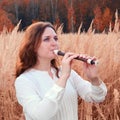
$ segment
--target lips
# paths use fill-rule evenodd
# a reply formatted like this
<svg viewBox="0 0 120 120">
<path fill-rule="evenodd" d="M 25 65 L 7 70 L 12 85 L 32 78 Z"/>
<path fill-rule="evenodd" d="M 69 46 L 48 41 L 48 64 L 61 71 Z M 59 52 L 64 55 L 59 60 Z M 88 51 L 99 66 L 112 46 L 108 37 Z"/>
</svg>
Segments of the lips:
<svg viewBox="0 0 120 120">
<path fill-rule="evenodd" d="M 54 51 L 58 49 L 54 49 L 50 51 L 52 52 L 52 53 L 56 55 Z"/>
<path fill-rule="evenodd" d="M 53 51 L 57 50 L 59 49 L 57 49 L 52 49 L 51 51 L 55 52 Z"/>
</svg>

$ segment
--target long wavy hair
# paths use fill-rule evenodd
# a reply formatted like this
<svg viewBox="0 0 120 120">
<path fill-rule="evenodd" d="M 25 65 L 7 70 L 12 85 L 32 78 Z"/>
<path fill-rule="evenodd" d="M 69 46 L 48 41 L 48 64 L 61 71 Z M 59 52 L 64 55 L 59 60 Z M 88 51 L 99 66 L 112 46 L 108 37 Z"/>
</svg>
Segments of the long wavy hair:
<svg viewBox="0 0 120 120">
<path fill-rule="evenodd" d="M 37 50 L 41 43 L 41 37 L 46 27 L 50 27 L 56 32 L 55 28 L 54 27 L 51 23 L 47 22 L 37 22 L 35 23 L 34 23 L 31 25 L 26 29 L 25 34 L 23 38 L 23 41 L 21 45 L 19 53 L 18 58 L 16 65 L 16 71 L 15 76 L 17 77 L 24 72 L 35 65 L 37 62 Z M 51 62 L 51 66 L 55 68 L 56 70 L 56 76 L 59 77 L 58 74 L 59 70 L 57 66 L 56 60 L 54 58 Z"/>
</svg>

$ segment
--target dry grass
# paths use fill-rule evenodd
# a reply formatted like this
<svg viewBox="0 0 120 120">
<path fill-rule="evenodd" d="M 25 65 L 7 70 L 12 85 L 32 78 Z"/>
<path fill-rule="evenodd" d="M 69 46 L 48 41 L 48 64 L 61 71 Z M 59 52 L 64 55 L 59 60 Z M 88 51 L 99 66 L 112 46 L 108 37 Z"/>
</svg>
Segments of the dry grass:
<svg viewBox="0 0 120 120">
<path fill-rule="evenodd" d="M 108 94 L 105 101 L 103 103 L 97 104 L 90 104 L 85 102 L 80 99 L 79 100 L 79 119 L 86 120 L 119 120 L 120 118 L 120 94 L 119 96 L 120 90 L 120 31 L 116 31 L 118 32 L 110 32 L 107 34 L 104 33 L 100 34 L 89 33 L 73 34 L 63 34 L 59 36 L 61 49 L 64 51 L 72 51 L 78 53 L 82 53 L 87 54 L 91 56 L 96 56 L 100 62 L 98 66 L 100 75 L 103 80 L 107 85 L 108 89 Z M 82 69 L 81 64 L 79 61 L 75 61 L 73 67 L 76 71 L 86 79 L 86 77 L 83 72 Z"/>
<path fill-rule="evenodd" d="M 59 28 L 58 34 L 60 46 L 60 49 L 64 51 L 70 51 L 78 53 L 83 53 L 87 54 L 91 56 L 96 56 L 99 60 L 100 64 L 98 65 L 99 69 L 100 75 L 103 80 L 107 85 L 108 89 L 108 94 L 105 101 L 104 102 L 99 104 L 95 104 L 87 103 L 79 98 L 79 112 L 78 110 L 79 118 L 81 120 L 120 120 L 120 32 L 117 24 L 117 31 L 115 28 L 115 31 L 111 31 L 107 34 L 104 33 L 100 34 L 94 34 L 94 32 L 89 29 L 89 33 L 77 33 L 61 34 L 61 32 Z M 14 83 L 15 78 L 14 77 L 14 71 L 16 58 L 18 51 L 19 46 L 21 42 L 24 32 L 17 32 L 18 26 L 10 33 L 7 33 L 5 29 L 0 35 L 0 120 L 24 120 L 23 114 L 22 113 L 22 109 L 18 104 L 15 96 Z M 73 69 L 75 69 L 79 74 L 85 78 L 86 78 L 82 70 L 81 63 L 83 63 L 79 61 L 75 61 L 73 65 Z"/>
<path fill-rule="evenodd" d="M 15 95 L 14 84 L 14 70 L 15 66 L 16 56 L 23 34 L 22 32 L 20 33 L 17 32 L 18 28 L 18 26 L 16 26 L 16 28 L 10 33 L 7 32 L 7 30 L 3 30 L 3 31 L 0 35 L 0 120 L 19 120 L 19 118 L 21 114 L 22 110 L 18 105 Z"/>
</svg>

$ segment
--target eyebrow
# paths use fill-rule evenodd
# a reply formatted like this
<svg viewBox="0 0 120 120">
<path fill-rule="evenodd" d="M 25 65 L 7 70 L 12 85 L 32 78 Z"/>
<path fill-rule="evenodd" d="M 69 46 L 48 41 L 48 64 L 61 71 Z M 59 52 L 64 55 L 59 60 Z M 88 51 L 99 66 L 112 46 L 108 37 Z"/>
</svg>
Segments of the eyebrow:
<svg viewBox="0 0 120 120">
<path fill-rule="evenodd" d="M 49 37 L 48 34 L 47 36 L 43 36 L 45 37 Z"/>
<path fill-rule="evenodd" d="M 50 35 L 45 35 L 47 36 L 43 36 L 46 37 L 50 37 Z M 57 37 L 57 35 L 54 35 L 54 37 Z"/>
</svg>

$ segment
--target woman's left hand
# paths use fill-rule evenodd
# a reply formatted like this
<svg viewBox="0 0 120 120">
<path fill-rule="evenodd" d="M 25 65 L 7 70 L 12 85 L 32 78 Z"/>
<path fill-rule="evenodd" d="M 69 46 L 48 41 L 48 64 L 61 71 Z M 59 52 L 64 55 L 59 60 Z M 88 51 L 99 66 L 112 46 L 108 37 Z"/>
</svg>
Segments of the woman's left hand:
<svg viewBox="0 0 120 120">
<path fill-rule="evenodd" d="M 98 66 L 93 64 L 92 65 L 84 62 L 83 64 L 83 68 L 84 72 L 88 78 L 91 82 L 92 84 L 96 85 L 100 85 L 101 81 L 100 83 L 101 80 L 99 79 L 98 70 Z M 95 57 L 91 57 L 86 55 L 81 55 L 79 56 L 87 59 L 97 60 L 96 59 Z"/>
</svg>

